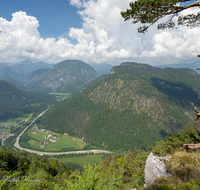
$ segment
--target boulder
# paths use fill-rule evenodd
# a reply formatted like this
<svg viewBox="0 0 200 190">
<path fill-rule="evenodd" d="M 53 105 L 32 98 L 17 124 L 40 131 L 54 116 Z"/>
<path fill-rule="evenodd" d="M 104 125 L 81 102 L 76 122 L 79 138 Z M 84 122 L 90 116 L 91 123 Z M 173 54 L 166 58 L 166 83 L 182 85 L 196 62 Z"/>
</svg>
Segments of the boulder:
<svg viewBox="0 0 200 190">
<path fill-rule="evenodd" d="M 168 161 L 171 159 L 171 156 L 169 156 L 161 157 L 152 153 L 151 152 L 146 161 L 145 170 L 145 184 L 144 186 L 145 188 L 150 186 L 156 179 L 163 177 L 168 177 L 172 175 L 166 171 L 166 168 L 164 162 L 165 160 Z"/>
</svg>

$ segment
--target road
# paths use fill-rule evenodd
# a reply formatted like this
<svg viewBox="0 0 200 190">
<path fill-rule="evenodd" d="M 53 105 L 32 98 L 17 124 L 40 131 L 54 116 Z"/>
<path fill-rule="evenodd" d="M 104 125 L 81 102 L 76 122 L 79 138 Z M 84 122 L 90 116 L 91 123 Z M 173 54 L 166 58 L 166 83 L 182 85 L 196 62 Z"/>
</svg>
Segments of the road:
<svg viewBox="0 0 200 190">
<path fill-rule="evenodd" d="M 14 134 L 9 134 L 6 138 L 2 139 L 2 146 L 4 146 L 4 141 L 11 136 L 14 136 Z"/>
<path fill-rule="evenodd" d="M 100 153 L 114 153 L 110 151 L 100 150 L 88 150 L 76 151 L 60 152 L 45 152 L 33 150 L 24 148 L 19 145 L 19 140 L 21 136 L 29 127 L 30 126 L 41 116 L 49 109 L 47 109 L 45 110 L 38 115 L 26 128 L 22 131 L 16 139 L 16 141 L 14 145 L 17 149 L 27 151 L 25 152 L 34 153 L 40 155 L 55 155 L 72 154 L 89 153 L 95 153 L 93 154 Z"/>
</svg>

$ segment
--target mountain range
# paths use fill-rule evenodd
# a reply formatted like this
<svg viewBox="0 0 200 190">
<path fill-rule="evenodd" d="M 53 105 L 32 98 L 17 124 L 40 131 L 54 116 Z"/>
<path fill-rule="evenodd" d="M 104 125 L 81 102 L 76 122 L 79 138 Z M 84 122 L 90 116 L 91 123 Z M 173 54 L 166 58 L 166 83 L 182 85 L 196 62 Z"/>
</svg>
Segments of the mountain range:
<svg viewBox="0 0 200 190">
<path fill-rule="evenodd" d="M 91 81 L 98 77 L 98 75 L 93 68 L 89 65 L 81 61 L 77 60 L 66 60 L 54 65 L 41 62 L 33 63 L 28 60 L 15 64 L 6 64 L 4 63 L 0 64 L 0 67 L 2 67 L 2 73 L 0 73 L 0 78 L 6 81 L 13 83 L 14 85 L 22 90 L 34 91 L 57 92 L 68 92 L 72 93 Z"/>
<path fill-rule="evenodd" d="M 169 67 L 172 68 L 189 68 L 195 70 L 199 75 L 200 73 L 200 71 L 196 69 L 199 68 L 200 68 L 200 61 L 194 61 L 196 62 L 188 63 L 177 63 L 179 64 L 175 63 L 166 65 L 156 65 L 156 67 L 163 68 Z"/>
<path fill-rule="evenodd" d="M 83 87 L 81 92 L 62 103 L 49 109 L 38 121 L 39 127 L 62 133 L 66 132 L 71 135 L 76 135 L 92 145 L 99 146 L 112 150 L 131 150 L 137 148 L 144 148 L 147 144 L 164 139 L 167 134 L 180 132 L 189 121 L 194 121 L 195 117 L 192 109 L 188 103 L 189 100 L 193 101 L 197 106 L 200 105 L 200 77 L 193 69 L 180 69 L 166 68 L 162 69 L 145 64 L 141 64 L 132 62 L 126 62 L 118 66 L 113 67 L 108 75 L 104 75 L 88 84 L 87 87 Z"/>
<path fill-rule="evenodd" d="M 19 73 L 17 74 L 22 74 L 26 75 L 32 72 L 41 68 L 52 68 L 54 64 L 51 64 L 45 63 L 41 61 L 34 63 L 29 60 L 24 60 L 24 61 L 16 63 L 0 63 L 0 79 L 7 77 L 9 77 L 14 74 Z"/>
</svg>

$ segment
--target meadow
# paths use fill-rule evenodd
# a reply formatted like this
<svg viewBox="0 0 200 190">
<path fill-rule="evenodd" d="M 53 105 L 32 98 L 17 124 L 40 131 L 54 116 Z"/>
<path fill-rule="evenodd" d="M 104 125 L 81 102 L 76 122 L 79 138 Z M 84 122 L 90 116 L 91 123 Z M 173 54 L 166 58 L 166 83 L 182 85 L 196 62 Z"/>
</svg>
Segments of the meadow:
<svg viewBox="0 0 200 190">
<path fill-rule="evenodd" d="M 29 143 L 31 147 L 38 148 L 38 150 L 49 151 L 63 151 L 68 148 L 81 149 L 87 144 L 81 141 L 74 141 L 74 140 L 70 138 L 72 137 L 68 135 L 64 135 L 52 132 L 48 132 L 48 134 L 52 135 L 53 137 L 57 137 L 59 138 L 55 141 L 57 142 L 50 142 L 48 139 L 49 144 L 45 144 L 44 148 L 40 148 L 41 143 L 42 145 L 42 140 L 44 140 L 44 138 L 47 134 L 47 132 L 38 132 L 34 134 L 31 131 L 31 129 L 29 129 L 28 132 L 29 137 L 32 139 L 27 142 Z"/>
</svg>

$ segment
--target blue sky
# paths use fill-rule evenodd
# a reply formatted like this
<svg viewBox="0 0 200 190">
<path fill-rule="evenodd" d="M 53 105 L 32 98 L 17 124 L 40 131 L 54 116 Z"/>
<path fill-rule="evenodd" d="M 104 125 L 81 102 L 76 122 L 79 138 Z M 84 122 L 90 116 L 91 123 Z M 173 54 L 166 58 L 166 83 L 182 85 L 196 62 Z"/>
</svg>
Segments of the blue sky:
<svg viewBox="0 0 200 190">
<path fill-rule="evenodd" d="M 0 0 L 0 62 L 17 62 L 25 59 L 29 59 L 33 61 L 43 61 L 49 63 L 56 63 L 63 60 L 70 59 L 78 59 L 90 63 L 108 63 L 117 65 L 125 61 L 132 61 L 156 65 L 176 63 L 193 62 L 198 60 L 197 55 L 200 54 L 200 28 L 195 28 L 191 29 L 186 27 L 180 27 L 172 31 L 168 30 L 158 31 L 156 24 L 151 27 L 145 35 L 137 33 L 137 28 L 142 25 L 138 24 L 134 25 L 131 21 L 126 21 L 121 17 L 120 12 L 126 10 L 129 6 L 130 0 L 38 0 Z M 199 9 L 186 10 L 184 14 L 189 13 L 199 13 Z M 161 20 L 163 21 L 167 20 L 167 17 Z"/>
<path fill-rule="evenodd" d="M 59 1 L 53 0 L 0 0 L 1 5 L 0 8 L 0 17 L 6 18 L 9 22 L 12 18 L 12 13 L 20 11 L 26 12 L 28 16 L 29 15 L 36 17 L 39 22 L 40 26 L 38 29 L 39 33 L 40 33 L 41 37 L 46 38 L 52 37 L 57 38 L 57 37 L 62 35 L 68 31 L 70 27 L 80 28 L 82 24 L 82 21 L 80 15 L 76 14 L 78 9 L 74 6 L 69 4 L 70 1 L 66 0 L 57 0 Z"/>
</svg>

